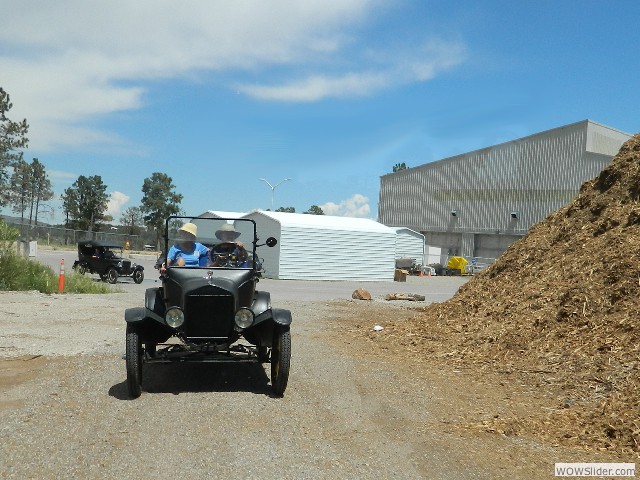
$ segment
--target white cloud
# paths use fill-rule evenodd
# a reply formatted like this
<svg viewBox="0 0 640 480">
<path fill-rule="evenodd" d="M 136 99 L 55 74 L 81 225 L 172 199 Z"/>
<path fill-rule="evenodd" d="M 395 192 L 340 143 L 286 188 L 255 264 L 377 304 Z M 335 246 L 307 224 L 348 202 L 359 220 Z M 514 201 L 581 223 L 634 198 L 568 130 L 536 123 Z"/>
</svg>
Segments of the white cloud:
<svg viewBox="0 0 640 480">
<path fill-rule="evenodd" d="M 374 71 L 351 72 L 332 76 L 316 75 L 274 86 L 243 84 L 237 84 L 236 89 L 241 92 L 260 99 L 299 102 L 314 102 L 328 97 L 341 98 L 371 95 L 383 89 L 415 82 L 422 82 L 430 80 L 440 73 L 456 66 L 464 61 L 466 53 L 462 44 L 431 41 L 415 52 L 406 52 L 398 57 L 393 56 L 385 52 L 369 53 L 370 59 L 375 59 L 379 65 Z"/>
<path fill-rule="evenodd" d="M 130 197 L 122 192 L 115 191 L 111 193 L 108 203 L 107 211 L 106 213 L 112 216 L 116 221 L 121 212 L 122 206 L 126 204 L 130 199 Z"/>
<path fill-rule="evenodd" d="M 371 212 L 368 197 L 359 194 L 355 194 L 347 199 L 342 201 L 338 204 L 331 202 L 329 202 L 319 206 L 326 215 L 330 215 L 363 218 L 368 218 Z"/>
<path fill-rule="evenodd" d="M 429 79 L 441 71 L 462 61 L 464 49 L 441 42 L 428 44 L 418 50 L 403 44 L 371 53 L 358 37 L 359 28 L 376 17 L 383 18 L 385 8 L 394 8 L 390 0 L 244 0 L 240 2 L 224 0 L 192 0 L 185 4 L 169 0 L 114 0 L 96 3 L 83 0 L 4 0 L 0 24 L 0 67 L 2 87 L 10 93 L 14 104 L 11 117 L 29 119 L 31 148 L 38 150 L 52 150 L 62 146 L 123 145 L 127 141 L 92 124 L 93 120 L 105 114 L 143 108 L 148 81 L 160 79 L 193 78 L 211 72 L 232 72 L 224 75 L 229 87 L 258 98 L 306 102 L 325 98 L 367 95 L 398 84 Z M 259 74 L 262 80 L 266 69 L 278 69 L 282 83 L 252 85 L 242 77 Z M 303 76 L 295 73 L 300 66 L 310 74 Z"/>
</svg>

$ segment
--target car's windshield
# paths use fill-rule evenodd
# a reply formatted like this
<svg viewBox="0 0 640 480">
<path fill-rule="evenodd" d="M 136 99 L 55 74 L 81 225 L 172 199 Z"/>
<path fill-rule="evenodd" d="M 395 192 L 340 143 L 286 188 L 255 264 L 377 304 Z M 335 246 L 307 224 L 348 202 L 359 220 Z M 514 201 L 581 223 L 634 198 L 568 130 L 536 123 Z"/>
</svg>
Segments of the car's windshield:
<svg viewBox="0 0 640 480">
<path fill-rule="evenodd" d="M 255 223 L 249 220 L 234 218 L 223 219 L 217 218 L 171 217 L 167 223 L 168 233 L 167 248 L 171 256 L 175 255 L 175 251 L 183 249 L 192 252 L 200 248 L 197 244 L 203 245 L 206 249 L 207 261 L 197 261 L 185 265 L 198 267 L 251 268 L 255 245 Z M 172 261 L 173 266 L 179 266 L 180 263 Z M 196 256 L 202 256 L 203 249 Z M 173 246 L 174 253 L 170 253 Z"/>
</svg>

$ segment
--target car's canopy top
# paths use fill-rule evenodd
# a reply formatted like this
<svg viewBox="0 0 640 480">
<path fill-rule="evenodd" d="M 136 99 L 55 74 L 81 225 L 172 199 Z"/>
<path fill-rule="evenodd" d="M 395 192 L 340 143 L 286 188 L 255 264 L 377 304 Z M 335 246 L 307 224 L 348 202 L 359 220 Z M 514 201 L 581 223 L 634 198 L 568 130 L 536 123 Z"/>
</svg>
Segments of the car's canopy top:
<svg viewBox="0 0 640 480">
<path fill-rule="evenodd" d="M 103 242 L 95 240 L 83 240 L 78 242 L 78 247 L 91 248 L 99 247 L 106 248 L 118 248 L 122 250 L 123 246 L 110 242 Z"/>
</svg>

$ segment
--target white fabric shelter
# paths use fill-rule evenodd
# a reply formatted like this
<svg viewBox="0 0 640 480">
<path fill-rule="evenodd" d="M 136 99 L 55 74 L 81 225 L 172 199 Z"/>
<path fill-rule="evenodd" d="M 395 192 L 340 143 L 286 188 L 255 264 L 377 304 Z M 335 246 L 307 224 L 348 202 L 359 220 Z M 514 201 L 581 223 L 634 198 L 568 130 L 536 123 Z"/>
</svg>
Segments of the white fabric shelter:
<svg viewBox="0 0 640 480">
<path fill-rule="evenodd" d="M 420 233 L 405 227 L 390 227 L 395 230 L 397 235 L 396 240 L 395 257 L 396 259 L 407 258 L 411 258 L 418 264 L 425 265 L 425 242 L 424 235 Z"/>
<path fill-rule="evenodd" d="M 257 210 L 247 214 L 243 217 L 256 221 L 259 243 L 264 243 L 268 237 L 273 236 L 279 241 L 275 247 L 262 246 L 258 250 L 258 255 L 264 260 L 265 277 L 280 279 L 333 280 L 355 280 L 384 281 L 393 280 L 395 265 L 395 251 L 396 231 L 370 219 L 264 211 Z"/>
</svg>

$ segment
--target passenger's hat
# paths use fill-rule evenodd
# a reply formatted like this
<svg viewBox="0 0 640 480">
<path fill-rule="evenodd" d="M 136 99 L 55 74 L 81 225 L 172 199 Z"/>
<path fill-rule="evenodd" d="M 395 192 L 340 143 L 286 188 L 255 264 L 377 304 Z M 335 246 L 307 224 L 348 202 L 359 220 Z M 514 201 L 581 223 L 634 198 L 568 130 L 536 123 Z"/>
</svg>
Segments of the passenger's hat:
<svg viewBox="0 0 640 480">
<path fill-rule="evenodd" d="M 197 227 L 195 224 L 191 223 L 187 223 L 178 229 L 179 232 L 185 233 L 193 237 L 194 240 L 197 235 Z"/>
<path fill-rule="evenodd" d="M 224 241 L 228 238 L 235 240 L 241 234 L 236 231 L 233 225 L 226 222 L 220 229 L 215 232 L 215 236 L 219 239 Z M 222 236 L 226 237 L 223 240 Z"/>
</svg>

